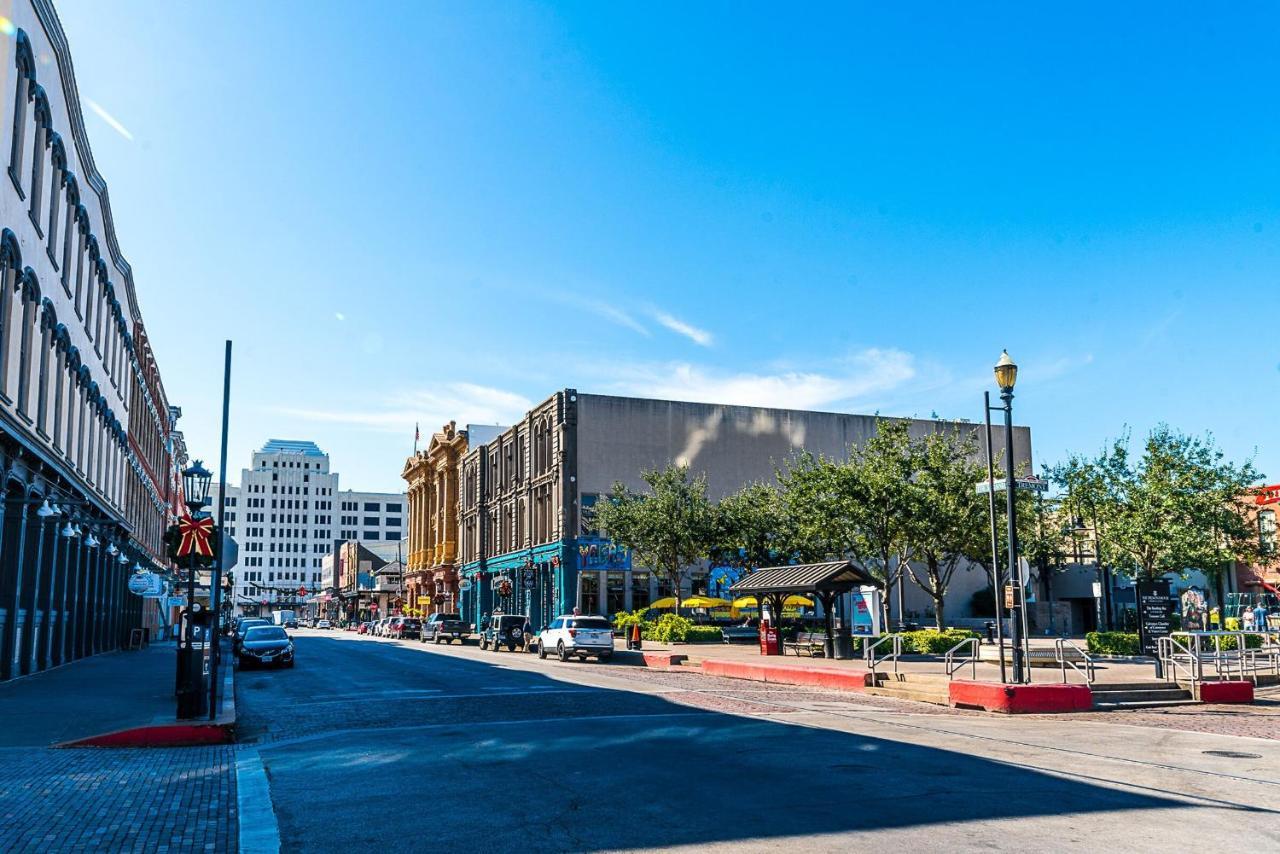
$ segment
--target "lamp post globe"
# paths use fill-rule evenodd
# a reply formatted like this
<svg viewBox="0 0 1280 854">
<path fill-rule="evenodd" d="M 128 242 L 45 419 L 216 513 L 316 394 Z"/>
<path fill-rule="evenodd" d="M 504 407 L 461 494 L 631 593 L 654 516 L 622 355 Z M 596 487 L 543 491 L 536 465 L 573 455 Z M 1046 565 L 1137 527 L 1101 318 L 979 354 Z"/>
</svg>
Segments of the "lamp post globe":
<svg viewBox="0 0 1280 854">
<path fill-rule="evenodd" d="M 196 460 L 193 464 L 182 472 L 183 481 L 186 503 L 193 513 L 203 508 L 208 499 L 212 476 L 211 472 L 204 468 L 200 460 Z"/>
<path fill-rule="evenodd" d="M 1005 349 L 994 368 L 996 382 L 1001 391 L 1006 394 L 1011 393 L 1015 385 L 1018 371 L 1018 366 L 1013 361 Z"/>
</svg>

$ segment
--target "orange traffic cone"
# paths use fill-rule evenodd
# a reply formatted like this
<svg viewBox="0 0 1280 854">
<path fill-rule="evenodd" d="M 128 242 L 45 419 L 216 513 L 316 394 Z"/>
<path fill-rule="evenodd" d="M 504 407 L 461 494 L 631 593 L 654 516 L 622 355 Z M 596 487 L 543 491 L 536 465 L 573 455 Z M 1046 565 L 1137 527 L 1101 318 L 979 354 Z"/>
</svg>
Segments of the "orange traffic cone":
<svg viewBox="0 0 1280 854">
<path fill-rule="evenodd" d="M 632 649 L 636 650 L 640 650 L 642 647 L 641 630 L 640 625 L 637 623 L 633 625 L 631 641 L 632 639 Z"/>
</svg>

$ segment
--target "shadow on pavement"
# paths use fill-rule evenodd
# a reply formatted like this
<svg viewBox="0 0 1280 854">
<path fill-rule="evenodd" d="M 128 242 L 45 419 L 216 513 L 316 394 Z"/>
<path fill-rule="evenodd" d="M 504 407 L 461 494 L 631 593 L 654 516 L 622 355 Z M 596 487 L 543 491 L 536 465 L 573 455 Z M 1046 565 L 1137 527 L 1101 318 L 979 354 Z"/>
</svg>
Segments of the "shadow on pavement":
<svg viewBox="0 0 1280 854">
<path fill-rule="evenodd" d="M 432 655 L 387 644 L 369 645 L 377 651 L 359 655 L 360 680 L 350 685 L 318 664 L 313 672 L 330 694 L 358 698 L 327 703 L 318 683 L 295 683 L 300 705 L 277 712 L 296 721 L 295 741 L 261 746 L 286 850 L 359 850 L 408 838 L 429 839 L 433 850 L 466 851 L 485 846 L 485 837 L 528 851 L 588 850 L 724 843 L 815 834 L 933 826 L 941 823 L 1130 811 L 1196 809 L 1172 797 L 1124 791 L 966 754 L 871 737 L 690 708 L 649 694 L 565 684 L 536 672 L 499 668 L 506 652 L 487 659 Z M 304 639 L 297 674 L 306 674 L 308 657 L 352 656 L 338 639 Z M 361 703 L 359 685 L 387 685 L 393 693 Z"/>
</svg>

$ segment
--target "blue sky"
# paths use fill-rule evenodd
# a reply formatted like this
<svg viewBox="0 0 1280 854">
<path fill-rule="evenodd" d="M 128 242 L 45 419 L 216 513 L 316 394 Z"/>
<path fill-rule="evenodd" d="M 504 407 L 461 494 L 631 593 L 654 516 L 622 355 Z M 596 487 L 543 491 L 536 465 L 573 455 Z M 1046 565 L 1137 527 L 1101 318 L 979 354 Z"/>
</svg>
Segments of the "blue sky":
<svg viewBox="0 0 1280 854">
<path fill-rule="evenodd" d="M 267 437 L 312 439 L 331 452 L 345 488 L 394 489 L 417 421 L 427 435 L 445 421 L 505 423 L 556 389 L 976 420 L 1001 347 L 1021 364 L 1016 419 L 1031 426 L 1038 462 L 1096 449 L 1127 426 L 1139 435 L 1161 420 L 1189 432 L 1212 431 L 1226 451 L 1280 480 L 1280 352 L 1275 333 L 1280 277 L 1280 54 L 1273 49 L 1280 8 L 1260 3 L 1213 9 L 1154 3 L 1032 9 L 1024 4 L 620 4 L 223 2 L 208 4 L 60 1 L 82 95 L 101 109 L 85 117 L 168 390 L 194 455 L 217 459 L 222 339 L 236 342 L 230 465 L 233 478 Z"/>
</svg>

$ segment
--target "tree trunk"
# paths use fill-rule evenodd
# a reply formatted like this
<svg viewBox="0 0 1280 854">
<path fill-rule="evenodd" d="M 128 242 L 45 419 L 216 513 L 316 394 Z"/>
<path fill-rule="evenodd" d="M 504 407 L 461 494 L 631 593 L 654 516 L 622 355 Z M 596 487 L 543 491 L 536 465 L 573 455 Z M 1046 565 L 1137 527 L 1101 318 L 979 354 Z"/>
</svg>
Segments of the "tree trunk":
<svg viewBox="0 0 1280 854">
<path fill-rule="evenodd" d="M 941 631 L 945 629 L 944 610 L 943 596 L 930 592 L 935 604 L 935 621 L 937 629 Z"/>
</svg>

